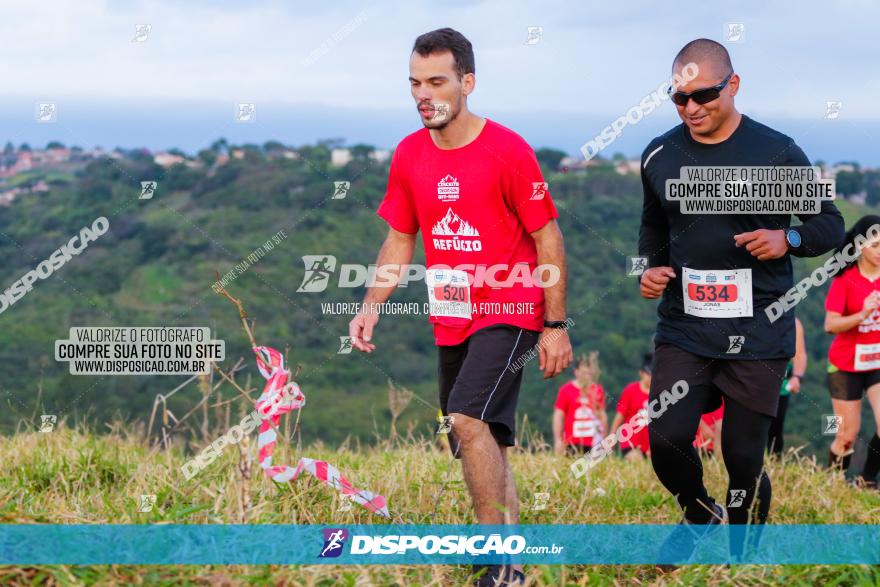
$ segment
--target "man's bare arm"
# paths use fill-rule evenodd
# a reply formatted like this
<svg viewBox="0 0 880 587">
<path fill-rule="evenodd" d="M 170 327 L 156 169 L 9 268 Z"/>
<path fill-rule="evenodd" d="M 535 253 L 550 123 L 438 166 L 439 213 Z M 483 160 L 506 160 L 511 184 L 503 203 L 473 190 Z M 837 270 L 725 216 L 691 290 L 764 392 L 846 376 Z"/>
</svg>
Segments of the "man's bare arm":
<svg viewBox="0 0 880 587">
<path fill-rule="evenodd" d="M 377 267 L 389 267 L 387 274 L 393 277 L 386 281 L 376 280 L 376 283 L 369 287 L 364 299 L 363 308 L 349 323 L 349 333 L 354 347 L 363 352 L 372 352 L 376 346 L 370 342 L 374 328 L 379 319 L 378 313 L 374 311 L 375 305 L 386 302 L 398 285 L 402 268 L 411 262 L 413 255 L 417 234 L 404 233 L 389 227 L 388 234 L 380 250 L 376 263 Z"/>
<path fill-rule="evenodd" d="M 537 262 L 540 266 L 544 264 L 556 266 L 560 272 L 560 276 L 558 282 L 544 289 L 545 305 L 545 319 L 549 321 L 558 321 L 566 319 L 566 290 L 567 270 L 563 237 L 556 221 L 552 219 L 540 229 L 530 234 L 535 240 L 537 251 Z"/>
<path fill-rule="evenodd" d="M 565 257 L 563 237 L 555 220 L 550 220 L 546 225 L 531 234 L 535 241 L 537 252 L 537 261 L 539 265 L 551 265 L 559 268 L 559 279 L 555 284 L 544 288 L 545 308 L 545 320 L 552 321 L 566 320 L 566 289 L 567 269 Z M 573 358 L 572 348 L 566 330 L 544 328 L 539 343 L 539 367 L 544 373 L 544 379 L 556 376 L 569 366 Z"/>
</svg>

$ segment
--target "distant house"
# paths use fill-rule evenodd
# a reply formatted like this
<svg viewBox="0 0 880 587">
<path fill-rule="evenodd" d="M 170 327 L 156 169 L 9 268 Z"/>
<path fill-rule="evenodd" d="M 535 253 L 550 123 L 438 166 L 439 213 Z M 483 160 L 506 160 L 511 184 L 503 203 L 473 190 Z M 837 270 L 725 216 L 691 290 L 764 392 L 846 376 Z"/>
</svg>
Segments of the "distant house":
<svg viewBox="0 0 880 587">
<path fill-rule="evenodd" d="M 560 160 L 558 168 L 561 170 L 565 169 L 568 170 L 582 170 L 602 165 L 602 162 L 596 158 L 588 160 L 581 157 L 564 157 Z"/>
<path fill-rule="evenodd" d="M 615 164 L 615 171 L 620 174 L 624 175 L 632 173 L 636 174 L 640 173 L 641 161 L 639 160 L 628 160 L 626 161 L 622 161 Z"/>
<path fill-rule="evenodd" d="M 370 158 L 379 163 L 383 163 L 389 159 L 391 155 L 391 151 L 378 149 L 370 152 Z"/>
<path fill-rule="evenodd" d="M 335 167 L 339 167 L 347 165 L 348 163 L 352 161 L 352 156 L 350 150 L 346 148 L 339 148 L 331 150 L 331 165 Z"/>
<path fill-rule="evenodd" d="M 67 148 L 53 148 L 45 151 L 44 159 L 46 163 L 62 163 L 68 161 L 71 155 L 71 150 Z"/>
<path fill-rule="evenodd" d="M 0 193 L 0 206 L 9 207 L 17 195 L 21 192 L 21 188 L 14 188 Z"/>
<path fill-rule="evenodd" d="M 159 152 L 154 155 L 153 159 L 155 163 L 165 168 L 167 168 L 181 163 L 185 161 L 185 157 L 178 155 L 165 152 Z"/>
</svg>

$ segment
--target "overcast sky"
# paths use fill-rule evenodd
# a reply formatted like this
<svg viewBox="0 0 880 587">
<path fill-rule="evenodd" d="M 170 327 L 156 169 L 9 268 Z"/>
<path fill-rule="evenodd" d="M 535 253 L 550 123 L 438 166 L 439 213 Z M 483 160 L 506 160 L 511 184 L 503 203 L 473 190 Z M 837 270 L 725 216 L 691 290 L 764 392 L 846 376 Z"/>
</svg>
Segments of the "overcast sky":
<svg viewBox="0 0 880 587">
<path fill-rule="evenodd" d="M 5 4 L 0 29 L 7 52 L 0 91 L 8 106 L 0 116 L 12 140 L 39 140 L 54 133 L 79 144 L 102 140 L 129 146 L 165 141 L 185 146 L 240 132 L 272 139 L 272 117 L 288 132 L 282 121 L 311 112 L 302 143 L 313 135 L 368 138 L 374 122 L 400 119 L 400 130 L 416 130 L 418 123 L 409 93 L 407 63 L 412 42 L 419 33 L 449 25 L 464 33 L 475 46 L 478 86 L 469 104 L 475 112 L 509 116 L 549 140 L 557 126 L 567 148 L 588 140 L 653 89 L 667 76 L 672 57 L 685 42 L 703 35 L 726 43 L 742 81 L 737 107 L 762 121 L 792 121 L 792 127 L 816 138 L 824 132 L 826 101 L 841 101 L 841 113 L 832 134 L 847 132 L 861 135 L 865 146 L 879 143 L 880 115 L 875 105 L 880 89 L 880 52 L 877 42 L 880 3 L 867 0 L 823 2 L 741 2 L 737 6 L 624 0 L 612 2 L 435 2 L 412 0 L 372 3 L 350 2 L 174 2 L 159 1 L 123 2 L 46 0 Z M 228 128 L 236 102 L 255 102 L 261 127 Z M 33 103 L 57 102 L 60 128 L 33 128 Z M 644 127 L 661 130 L 678 121 L 668 104 Z M 726 23 L 742 23 L 744 32 L 740 42 L 725 41 Z M 528 26 L 542 26 L 543 35 L 537 44 L 525 44 Z M 145 42 L 133 42 L 136 23 L 152 26 Z M 222 119 L 213 124 L 205 116 L 213 103 Z M 393 147 L 396 140 L 378 135 L 372 143 Z M 157 136 L 161 126 L 164 111 L 170 126 Z"/>
</svg>

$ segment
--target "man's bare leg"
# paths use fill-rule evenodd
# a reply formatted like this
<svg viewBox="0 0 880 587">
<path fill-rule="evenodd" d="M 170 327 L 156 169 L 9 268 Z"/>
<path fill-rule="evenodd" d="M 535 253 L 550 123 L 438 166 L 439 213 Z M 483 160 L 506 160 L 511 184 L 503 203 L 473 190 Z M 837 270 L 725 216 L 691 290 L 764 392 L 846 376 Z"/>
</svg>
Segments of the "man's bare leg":
<svg viewBox="0 0 880 587">
<path fill-rule="evenodd" d="M 453 417 L 453 431 L 458 442 L 464 477 L 472 499 L 477 520 L 481 524 L 505 524 L 505 515 L 503 511 L 506 501 L 506 476 L 505 465 L 500 448 L 486 423 L 463 414 L 455 413 Z"/>
<path fill-rule="evenodd" d="M 519 508 L 514 478 L 506 457 L 506 448 L 499 445 L 492 434 L 488 424 L 479 420 L 456 412 L 453 416 L 453 428 L 457 440 L 462 461 L 463 474 L 473 502 L 477 521 L 481 524 L 504 524 L 517 523 Z M 518 564 L 511 567 L 522 572 L 522 565 Z"/>
<path fill-rule="evenodd" d="M 507 510 L 505 517 L 505 524 L 519 524 L 519 504 L 515 480 L 508 459 L 507 446 L 499 446 L 505 470 L 505 503 Z M 520 562 L 512 565 L 512 567 L 515 571 L 523 572 L 523 566 Z"/>
</svg>

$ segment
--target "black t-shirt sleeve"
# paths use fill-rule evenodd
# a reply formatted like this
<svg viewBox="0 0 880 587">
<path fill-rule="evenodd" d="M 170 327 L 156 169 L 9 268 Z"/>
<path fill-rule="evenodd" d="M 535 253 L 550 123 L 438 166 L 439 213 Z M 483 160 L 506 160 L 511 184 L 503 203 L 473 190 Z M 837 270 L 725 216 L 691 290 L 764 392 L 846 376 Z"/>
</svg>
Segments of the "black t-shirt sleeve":
<svg viewBox="0 0 880 587">
<path fill-rule="evenodd" d="M 796 228 L 802 238 L 802 245 L 796 249 L 791 249 L 789 254 L 799 257 L 814 257 L 819 256 L 839 246 L 844 237 L 845 224 L 841 214 L 832 201 L 825 200 L 821 202 L 819 214 L 797 214 L 798 219 L 804 224 Z M 802 149 L 792 142 L 787 150 L 786 166 L 811 166 L 810 161 Z"/>
<path fill-rule="evenodd" d="M 643 205 L 639 236 L 639 256 L 648 258 L 648 267 L 663 266 L 669 266 L 669 245 L 670 231 L 666 213 L 659 198 L 650 182 L 645 167 L 646 151 L 642 156 L 641 176 L 643 191 Z"/>
</svg>

